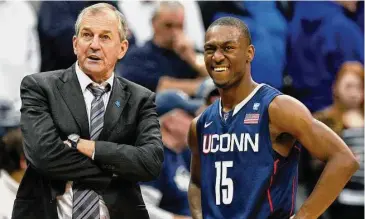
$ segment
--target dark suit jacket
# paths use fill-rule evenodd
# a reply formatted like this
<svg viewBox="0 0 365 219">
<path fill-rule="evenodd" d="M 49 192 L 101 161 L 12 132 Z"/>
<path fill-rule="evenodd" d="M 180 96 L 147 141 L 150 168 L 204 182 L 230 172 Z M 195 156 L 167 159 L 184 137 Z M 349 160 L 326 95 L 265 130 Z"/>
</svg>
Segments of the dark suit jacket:
<svg viewBox="0 0 365 219">
<path fill-rule="evenodd" d="M 69 134 L 74 133 L 78 134 L 84 139 L 89 139 L 89 126 L 84 98 L 73 65 L 70 69 L 35 74 L 25 77 L 21 84 L 21 97 L 22 101 L 21 116 L 21 126 L 24 138 L 24 147 L 25 155 L 29 165 L 20 185 L 14 205 L 12 218 L 17 219 L 38 218 L 57 219 L 56 196 L 64 194 L 66 181 L 78 181 L 99 192 L 103 197 L 112 219 L 145 219 L 149 217 L 142 198 L 138 181 L 147 181 L 155 179 L 159 175 L 163 160 L 163 148 L 154 101 L 154 93 L 125 79 L 118 77 L 114 79 L 113 89 L 105 113 L 104 127 L 95 146 L 95 154 L 94 161 L 75 150 L 66 146 L 63 142 Z"/>
</svg>

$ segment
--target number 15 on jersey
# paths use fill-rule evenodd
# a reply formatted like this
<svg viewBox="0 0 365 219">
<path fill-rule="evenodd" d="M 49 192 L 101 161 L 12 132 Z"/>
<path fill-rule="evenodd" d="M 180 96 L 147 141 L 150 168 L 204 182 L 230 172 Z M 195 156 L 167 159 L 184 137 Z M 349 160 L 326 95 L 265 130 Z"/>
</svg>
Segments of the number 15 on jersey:
<svg viewBox="0 0 365 219">
<path fill-rule="evenodd" d="M 234 188 L 232 179 L 227 177 L 228 168 L 234 167 L 233 166 L 233 161 L 216 161 L 215 163 L 216 175 L 215 192 L 216 198 L 216 205 L 220 205 L 222 201 L 225 205 L 231 204 L 231 203 L 233 199 L 233 194 Z"/>
</svg>

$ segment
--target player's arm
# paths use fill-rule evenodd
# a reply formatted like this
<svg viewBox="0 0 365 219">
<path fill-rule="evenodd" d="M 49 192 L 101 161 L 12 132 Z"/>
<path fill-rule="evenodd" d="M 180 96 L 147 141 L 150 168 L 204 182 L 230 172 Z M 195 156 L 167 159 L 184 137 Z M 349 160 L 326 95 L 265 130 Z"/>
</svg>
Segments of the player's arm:
<svg viewBox="0 0 365 219">
<path fill-rule="evenodd" d="M 190 209 L 193 219 L 202 219 L 201 199 L 200 176 L 200 160 L 198 148 L 196 125 L 198 118 L 195 118 L 192 122 L 190 128 L 188 138 L 188 143 L 191 150 L 192 155 L 191 158 L 191 177 L 188 192 L 188 196 Z"/>
<path fill-rule="evenodd" d="M 308 109 L 300 102 L 286 95 L 275 97 L 269 108 L 269 114 L 271 123 L 281 131 L 292 135 L 301 142 L 304 146 L 312 155 L 325 162 L 325 167 L 315 188 L 311 194 L 297 213 L 294 219 L 316 219 L 323 213 L 339 194 L 352 175 L 360 166 L 346 144 L 330 129 L 322 123 L 313 118 Z"/>
</svg>

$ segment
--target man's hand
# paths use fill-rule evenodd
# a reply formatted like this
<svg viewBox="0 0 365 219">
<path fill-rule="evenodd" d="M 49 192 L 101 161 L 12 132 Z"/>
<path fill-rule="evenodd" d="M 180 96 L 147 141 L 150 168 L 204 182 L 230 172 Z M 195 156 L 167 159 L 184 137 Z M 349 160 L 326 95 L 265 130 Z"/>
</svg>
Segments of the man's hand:
<svg viewBox="0 0 365 219">
<path fill-rule="evenodd" d="M 209 75 L 206 69 L 203 55 L 199 53 L 196 53 L 192 42 L 182 33 L 178 34 L 177 33 L 175 40 L 173 44 L 173 49 L 178 56 L 183 60 L 189 64 L 193 69 L 199 73 L 199 77 L 200 76 L 204 77 Z"/>
<path fill-rule="evenodd" d="M 194 49 L 193 44 L 187 37 L 184 33 L 179 33 L 181 34 L 177 34 L 175 40 L 174 39 L 173 50 L 174 50 L 176 54 L 178 54 L 181 59 L 185 61 L 191 65 L 195 65 L 196 59 L 196 53 Z"/>
<path fill-rule="evenodd" d="M 77 150 L 81 153 L 90 158 L 92 158 L 92 156 L 95 150 L 95 141 L 88 140 L 82 139 L 80 139 L 77 145 Z"/>
</svg>

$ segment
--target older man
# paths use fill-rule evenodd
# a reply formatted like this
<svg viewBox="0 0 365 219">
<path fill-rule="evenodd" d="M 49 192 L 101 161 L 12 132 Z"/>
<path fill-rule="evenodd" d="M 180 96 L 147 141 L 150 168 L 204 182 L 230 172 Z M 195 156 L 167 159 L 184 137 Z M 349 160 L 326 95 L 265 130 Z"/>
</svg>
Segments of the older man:
<svg viewBox="0 0 365 219">
<path fill-rule="evenodd" d="M 154 179 L 159 175 L 163 159 L 163 147 L 154 102 L 154 93 L 123 78 L 115 77 L 114 70 L 116 62 L 124 56 L 128 48 L 128 42 L 125 38 L 127 30 L 123 16 L 111 5 L 102 3 L 85 8 L 80 14 L 75 25 L 75 35 L 73 39 L 73 47 L 78 61 L 68 69 L 31 75 L 24 78 L 21 85 L 22 113 L 21 126 L 24 137 L 24 152 L 29 165 L 21 184 L 14 205 L 12 218 L 142 218 L 149 218 L 143 201 L 138 184 L 139 181 L 148 181 Z"/>
<path fill-rule="evenodd" d="M 124 77 L 153 91 L 159 92 L 171 89 L 181 90 L 190 96 L 196 95 L 204 79 L 208 75 L 201 55 L 195 51 L 193 45 L 183 31 L 184 27 L 184 7 L 179 1 L 164 1 L 159 3 L 152 17 L 151 21 L 154 33 L 153 38 L 142 47 L 135 47 L 129 51 L 124 60 L 121 61 L 117 68 L 117 72 Z"/>
</svg>

